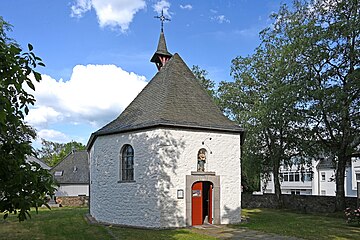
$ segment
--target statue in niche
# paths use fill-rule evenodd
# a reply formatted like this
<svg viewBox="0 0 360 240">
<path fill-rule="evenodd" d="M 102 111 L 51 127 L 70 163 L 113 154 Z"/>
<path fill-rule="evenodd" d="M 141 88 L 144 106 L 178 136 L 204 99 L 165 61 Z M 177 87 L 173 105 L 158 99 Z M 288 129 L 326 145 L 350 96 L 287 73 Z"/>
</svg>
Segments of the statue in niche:
<svg viewBox="0 0 360 240">
<path fill-rule="evenodd" d="M 206 156 L 206 150 L 204 149 L 200 149 L 198 153 L 198 160 L 197 171 L 202 172 L 206 171 L 205 170 Z"/>
</svg>

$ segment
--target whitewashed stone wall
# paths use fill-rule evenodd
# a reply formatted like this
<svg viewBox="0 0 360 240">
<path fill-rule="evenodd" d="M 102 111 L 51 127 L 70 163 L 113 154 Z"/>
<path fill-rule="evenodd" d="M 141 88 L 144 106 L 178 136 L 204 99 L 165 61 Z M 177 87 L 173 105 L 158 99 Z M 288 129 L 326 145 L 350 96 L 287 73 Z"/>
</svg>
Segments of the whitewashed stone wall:
<svg viewBox="0 0 360 240">
<path fill-rule="evenodd" d="M 99 221 L 116 224 L 155 228 L 182 227 L 186 226 L 186 199 L 177 199 L 177 190 L 182 188 L 185 192 L 185 177 L 197 169 L 197 153 L 200 148 L 207 148 L 208 156 L 205 170 L 214 172 L 220 176 L 220 220 L 222 224 L 240 221 L 241 192 L 240 173 L 240 134 L 183 130 L 177 129 L 155 129 L 142 132 L 135 132 L 97 137 L 90 151 L 90 214 Z M 130 144 L 134 149 L 134 174 L 135 182 L 120 182 L 120 154 L 123 144 Z M 205 139 L 205 145 L 201 144 Z"/>
<path fill-rule="evenodd" d="M 77 196 L 82 195 L 89 196 L 89 185 L 85 184 L 66 184 L 60 186 L 55 193 L 55 196 Z"/>
</svg>

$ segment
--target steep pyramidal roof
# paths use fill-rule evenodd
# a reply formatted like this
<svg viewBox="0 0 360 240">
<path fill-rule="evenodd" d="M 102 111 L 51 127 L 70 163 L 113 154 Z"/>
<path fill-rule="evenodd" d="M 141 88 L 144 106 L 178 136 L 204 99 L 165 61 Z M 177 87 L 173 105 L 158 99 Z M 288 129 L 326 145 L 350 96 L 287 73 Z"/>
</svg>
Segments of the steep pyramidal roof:
<svg viewBox="0 0 360 240">
<path fill-rule="evenodd" d="M 157 49 L 153 56 L 152 57 L 150 61 L 156 63 L 158 61 L 158 57 L 156 56 L 162 56 L 171 57 L 172 55 L 172 54 L 168 52 L 166 43 L 164 33 L 162 32 L 161 31 L 160 35 Z"/>
<path fill-rule="evenodd" d="M 90 147 L 95 137 L 101 135 L 105 135 L 141 129 L 158 126 L 170 126 L 216 130 L 236 132 L 243 132 L 242 128 L 224 116 L 208 94 L 203 88 L 190 70 L 178 54 L 174 54 L 166 64 L 121 114 L 120 116 L 93 134 L 90 139 L 88 146 Z"/>
</svg>

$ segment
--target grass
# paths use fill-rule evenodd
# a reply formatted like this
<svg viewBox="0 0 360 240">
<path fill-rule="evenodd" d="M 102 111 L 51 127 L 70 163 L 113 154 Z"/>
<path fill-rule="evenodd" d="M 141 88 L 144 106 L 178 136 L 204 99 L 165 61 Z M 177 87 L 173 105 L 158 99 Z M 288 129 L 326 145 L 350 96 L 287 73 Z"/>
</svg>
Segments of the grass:
<svg viewBox="0 0 360 240">
<path fill-rule="evenodd" d="M 343 214 L 304 214 L 296 213 L 284 210 L 268 209 L 243 209 L 242 214 L 250 218 L 249 222 L 232 226 L 235 227 L 243 227 L 255 230 L 287 236 L 292 236 L 307 239 L 360 239 L 360 226 L 355 224 L 350 225 L 346 223 Z"/>
<path fill-rule="evenodd" d="M 37 215 L 34 210 L 31 212 L 32 217 L 33 218 L 20 223 L 15 215 L 10 215 L 6 220 L 2 220 L 4 215 L 0 213 L 0 239 L 8 240 L 35 239 L 57 240 L 66 239 L 82 239 L 86 240 L 99 239 L 105 240 L 110 239 L 123 239 L 127 240 L 146 239 L 192 240 L 201 239 L 215 239 L 210 237 L 196 233 L 189 229 L 161 230 L 148 230 L 128 228 L 122 228 L 113 226 L 93 225 L 88 224 L 84 219 L 84 215 L 88 212 L 87 208 L 65 208 L 54 208 L 51 210 L 45 209 L 40 209 Z"/>
<path fill-rule="evenodd" d="M 151 230 L 128 228 L 123 228 L 114 226 L 92 225 L 88 224 L 84 219 L 84 215 L 88 212 L 88 208 L 53 208 L 51 211 L 47 209 L 40 209 L 39 214 L 32 212 L 32 219 L 19 223 L 17 218 L 13 215 L 9 216 L 7 220 L 2 220 L 3 214 L 0 214 L 0 240 L 4 239 L 8 240 L 23 239 L 50 239 L 54 240 L 61 239 L 84 239 L 88 240 L 97 239 L 123 239 L 127 240 L 148 239 L 190 240 L 203 239 L 214 239 L 214 238 L 200 234 L 192 229 Z M 360 239 L 360 226 L 355 224 L 349 225 L 345 222 L 343 214 L 301 214 L 283 210 L 265 209 L 243 209 L 242 214 L 250 218 L 249 222 L 230 226 L 236 228 L 245 228 L 287 236 L 292 236 L 307 239 Z"/>
</svg>

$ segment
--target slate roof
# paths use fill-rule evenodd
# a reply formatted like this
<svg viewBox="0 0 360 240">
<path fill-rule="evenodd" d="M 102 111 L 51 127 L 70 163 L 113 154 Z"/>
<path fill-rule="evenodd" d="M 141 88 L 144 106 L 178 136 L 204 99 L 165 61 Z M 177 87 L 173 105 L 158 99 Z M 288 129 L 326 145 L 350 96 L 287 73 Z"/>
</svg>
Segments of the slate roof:
<svg viewBox="0 0 360 240">
<path fill-rule="evenodd" d="M 33 156 L 27 156 L 26 161 L 27 162 L 35 162 L 39 164 L 43 169 L 50 170 L 50 167 L 45 163 L 41 160 Z"/>
<path fill-rule="evenodd" d="M 189 68 L 179 55 L 175 53 L 124 111 L 117 118 L 91 135 L 87 146 L 89 150 L 93 142 L 97 136 L 106 135 L 130 131 L 159 126 L 181 127 L 244 133 L 244 131 L 239 125 L 225 117 L 212 99 L 198 81 Z M 162 40 L 163 32 L 159 39 Z"/>
<path fill-rule="evenodd" d="M 335 169 L 335 166 L 333 162 L 330 158 L 320 158 L 319 163 L 317 165 L 317 169 Z"/>
<path fill-rule="evenodd" d="M 89 184 L 89 170 L 88 155 L 86 151 L 74 151 L 66 156 L 64 159 L 55 166 L 50 171 L 59 184 Z M 56 171 L 63 171 L 62 176 L 55 176 Z"/>
</svg>

